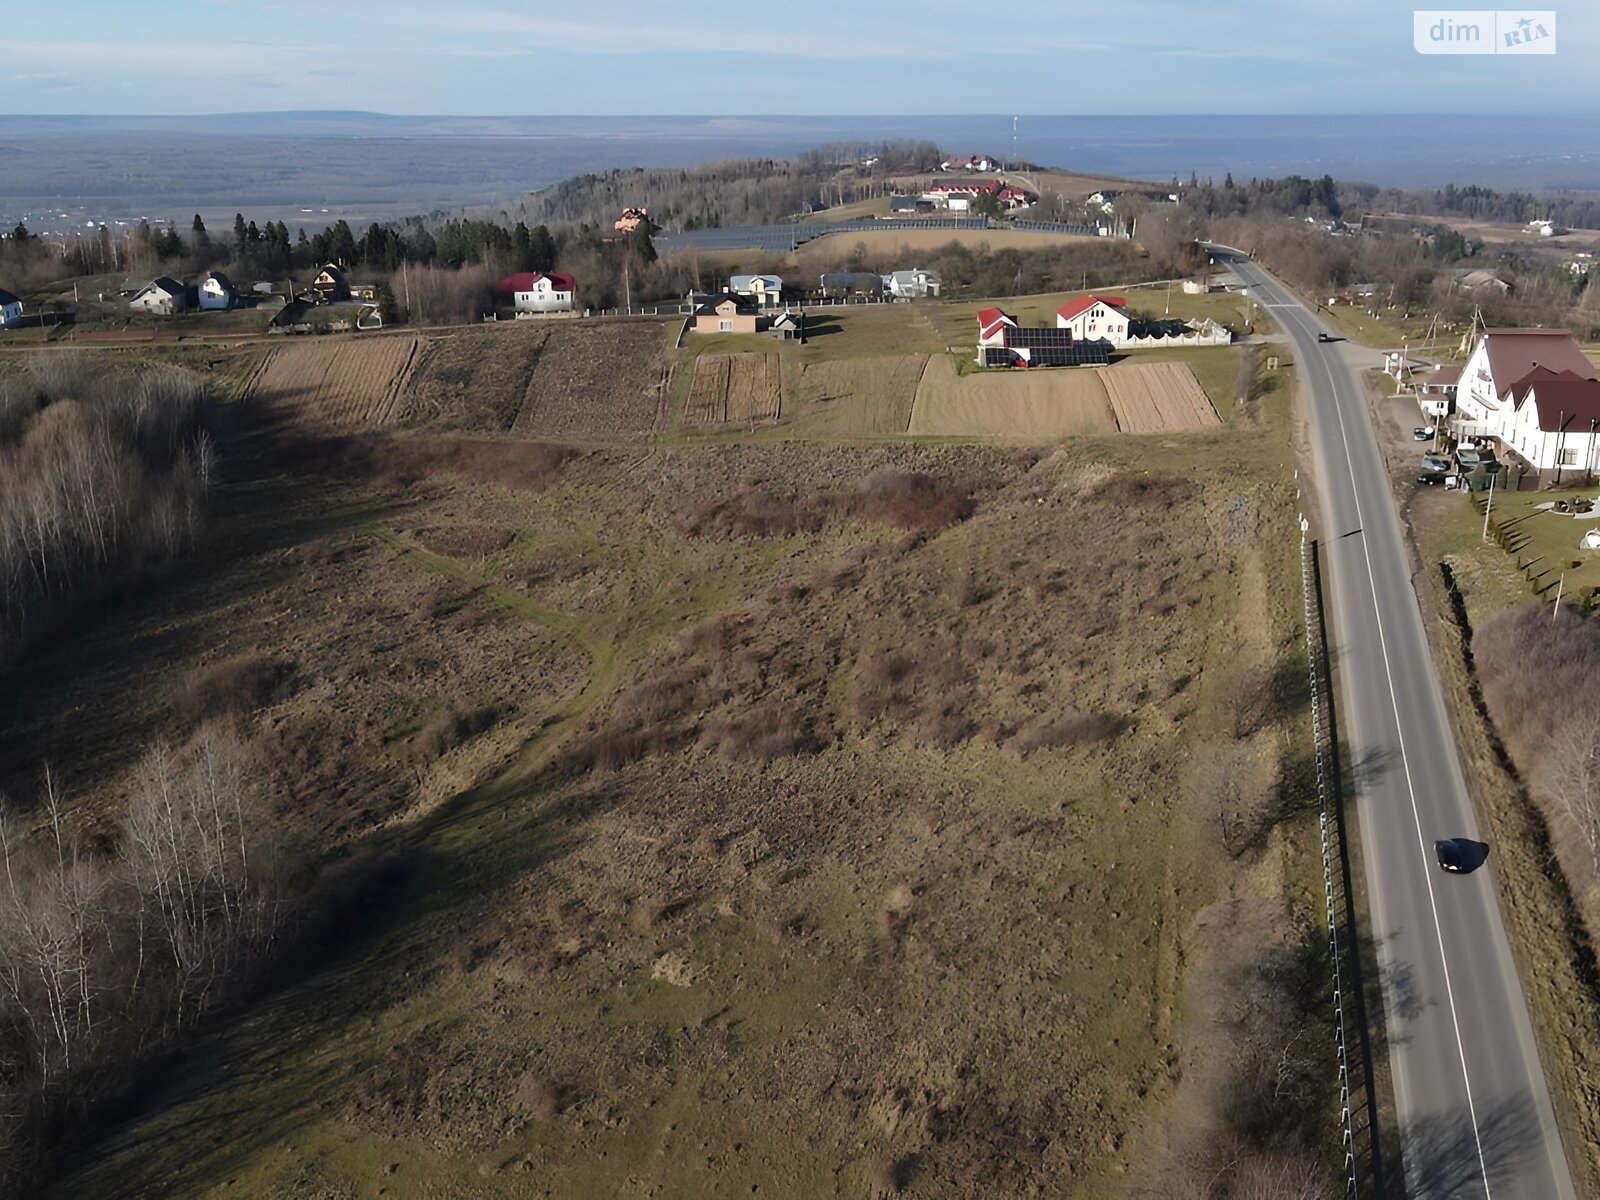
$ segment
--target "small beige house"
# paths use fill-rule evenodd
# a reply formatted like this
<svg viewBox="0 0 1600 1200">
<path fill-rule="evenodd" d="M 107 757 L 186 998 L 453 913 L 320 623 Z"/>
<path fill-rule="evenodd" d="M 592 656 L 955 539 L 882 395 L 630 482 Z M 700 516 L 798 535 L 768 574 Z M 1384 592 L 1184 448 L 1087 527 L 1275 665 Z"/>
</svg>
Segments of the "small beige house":
<svg viewBox="0 0 1600 1200">
<path fill-rule="evenodd" d="M 709 298 L 694 309 L 693 331 L 697 333 L 756 333 L 759 327 L 758 311 L 754 302 L 748 298 L 726 293 Z"/>
</svg>

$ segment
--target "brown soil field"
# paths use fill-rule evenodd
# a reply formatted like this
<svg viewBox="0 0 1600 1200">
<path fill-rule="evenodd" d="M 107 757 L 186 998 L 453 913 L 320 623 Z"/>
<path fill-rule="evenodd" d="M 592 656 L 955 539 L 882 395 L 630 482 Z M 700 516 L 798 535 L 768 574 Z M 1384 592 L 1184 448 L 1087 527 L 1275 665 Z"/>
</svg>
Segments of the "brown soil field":
<svg viewBox="0 0 1600 1200">
<path fill-rule="evenodd" d="M 753 353 L 701 355 L 696 359 L 693 380 L 683 417 L 684 425 L 699 427 L 727 424 L 771 423 L 778 420 L 782 411 L 783 376 L 779 353 Z"/>
<path fill-rule="evenodd" d="M 925 353 L 844 359 L 807 363 L 802 367 L 792 403 L 786 407 L 785 418 L 793 423 L 796 432 L 809 436 L 848 437 L 907 433 L 919 382 L 929 358 Z"/>
<path fill-rule="evenodd" d="M 1100 371 L 1089 369 L 992 370 L 959 377 L 954 361 L 941 355 L 930 358 L 917 390 L 908 430 L 916 435 L 1046 439 L 1077 435 L 1114 433 L 1117 427 Z"/>
<path fill-rule="evenodd" d="M 1120 433 L 1154 433 L 1220 427 L 1221 420 L 1188 364 L 1168 361 L 1156 363 L 1125 363 L 1103 371 L 1101 375 Z"/>
<path fill-rule="evenodd" d="M 552 327 L 527 385 L 525 401 L 512 426 L 519 435 L 575 441 L 635 440 L 649 436 L 658 426 L 666 392 L 666 328 L 658 321 L 613 321 L 577 323 L 568 321 Z"/>
<path fill-rule="evenodd" d="M 297 424 L 332 430 L 357 430 L 381 427 L 396 420 L 399 397 L 416 356 L 417 338 L 388 336 L 294 342 L 273 351 L 253 383 L 247 402 L 260 406 L 274 417 Z"/>
<path fill-rule="evenodd" d="M 549 324 L 532 321 L 511 321 L 430 336 L 425 343 L 403 397 L 400 419 L 407 426 L 476 432 L 509 432 L 524 406 L 529 383 L 551 331 Z"/>
</svg>

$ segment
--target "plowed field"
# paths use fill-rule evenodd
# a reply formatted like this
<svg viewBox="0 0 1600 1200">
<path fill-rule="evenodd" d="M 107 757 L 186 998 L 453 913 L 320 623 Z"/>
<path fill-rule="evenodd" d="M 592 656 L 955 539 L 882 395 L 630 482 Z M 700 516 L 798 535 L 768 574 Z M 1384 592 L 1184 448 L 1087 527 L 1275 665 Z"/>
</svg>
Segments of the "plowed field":
<svg viewBox="0 0 1600 1200">
<path fill-rule="evenodd" d="M 1115 367 L 1100 373 L 1120 432 L 1146 433 L 1202 429 L 1221 426 L 1221 420 L 1187 362 L 1159 362 Z"/>
<path fill-rule="evenodd" d="M 775 422 L 779 418 L 782 406 L 782 375 L 779 355 L 775 353 L 742 353 L 736 354 L 702 355 L 696 360 L 694 376 L 683 419 L 686 426 L 702 427 L 723 424 L 746 424 Z"/>
<path fill-rule="evenodd" d="M 954 362 L 946 355 L 931 357 L 917 389 L 908 431 L 914 435 L 1043 438 L 1115 432 L 1116 426 L 1102 381 L 1103 372 L 1086 369 L 993 370 L 958 377 Z"/>
<path fill-rule="evenodd" d="M 303 341 L 274 349 L 251 389 L 250 400 L 282 420 L 340 430 L 368 429 L 392 423 L 397 414 L 397 400 L 415 356 L 416 338 L 384 336 L 371 338 Z"/>
</svg>

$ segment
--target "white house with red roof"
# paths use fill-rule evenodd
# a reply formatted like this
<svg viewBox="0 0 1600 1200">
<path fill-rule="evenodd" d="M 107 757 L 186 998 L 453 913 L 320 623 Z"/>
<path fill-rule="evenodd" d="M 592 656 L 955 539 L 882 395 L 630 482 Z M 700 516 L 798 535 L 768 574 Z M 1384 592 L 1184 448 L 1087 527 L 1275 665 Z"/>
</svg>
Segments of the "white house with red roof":
<svg viewBox="0 0 1600 1200">
<path fill-rule="evenodd" d="M 1460 372 L 1457 384 L 1458 435 L 1500 437 L 1515 409 L 1511 390 L 1540 366 L 1552 372 L 1570 372 L 1581 378 L 1596 378 L 1596 372 L 1569 330 L 1561 329 L 1486 328 Z"/>
<path fill-rule="evenodd" d="M 1057 312 L 1057 327 L 1072 330 L 1075 340 L 1088 342 L 1101 341 L 1113 346 L 1126 345 L 1130 340 L 1130 317 L 1126 310 L 1127 302 L 1123 297 L 1090 295 L 1066 302 Z"/>
<path fill-rule="evenodd" d="M 1600 464 L 1597 452 L 1600 441 L 1600 379 L 1583 377 L 1573 371 L 1554 371 L 1538 366 L 1514 386 L 1509 394 L 1511 408 L 1500 435 L 1501 442 L 1539 471 L 1564 470 L 1594 471 Z"/>
<path fill-rule="evenodd" d="M 570 274 L 559 272 L 519 272 L 501 278 L 495 286 L 496 295 L 510 298 L 511 306 L 518 315 L 571 311 L 574 304 L 575 281 Z"/>
<path fill-rule="evenodd" d="M 1018 328 L 1018 321 L 997 307 L 991 307 L 979 310 L 977 314 L 979 333 L 978 344 L 980 348 L 1005 346 L 1006 342 L 1006 330 Z"/>
</svg>

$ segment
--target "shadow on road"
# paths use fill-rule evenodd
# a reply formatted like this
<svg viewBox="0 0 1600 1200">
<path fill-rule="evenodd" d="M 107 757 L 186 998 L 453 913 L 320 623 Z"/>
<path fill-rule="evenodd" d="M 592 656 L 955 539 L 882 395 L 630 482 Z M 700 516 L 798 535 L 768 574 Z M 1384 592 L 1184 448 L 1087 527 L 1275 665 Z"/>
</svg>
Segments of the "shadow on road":
<svg viewBox="0 0 1600 1200">
<path fill-rule="evenodd" d="M 1539 1123 L 1530 1098 L 1524 1092 L 1478 1105 L 1476 1131 L 1467 1109 L 1426 1115 L 1401 1128 L 1409 1194 L 1420 1197 L 1478 1196 L 1486 1193 L 1483 1176 L 1486 1167 L 1495 1195 L 1503 1194 L 1508 1180 L 1516 1179 L 1541 1144 Z"/>
</svg>

